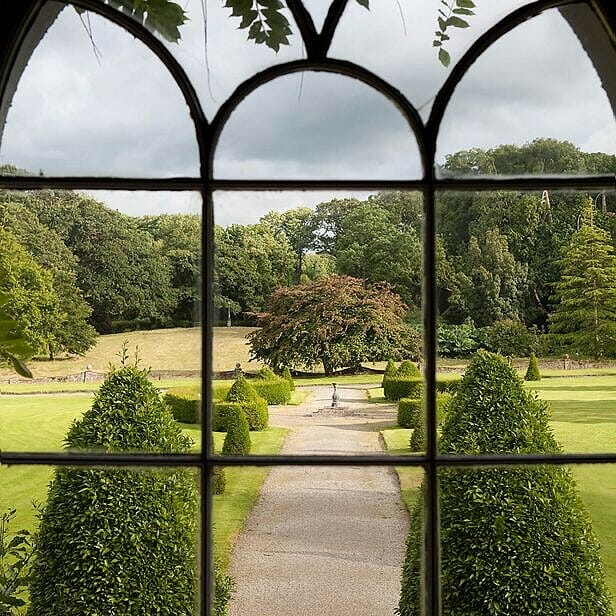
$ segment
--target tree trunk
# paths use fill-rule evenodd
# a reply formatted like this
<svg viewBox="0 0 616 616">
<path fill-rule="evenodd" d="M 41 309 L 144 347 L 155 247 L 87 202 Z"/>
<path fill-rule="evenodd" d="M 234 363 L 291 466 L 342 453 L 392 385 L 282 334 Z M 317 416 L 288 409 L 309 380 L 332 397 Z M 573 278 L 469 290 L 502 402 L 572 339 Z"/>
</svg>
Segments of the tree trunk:
<svg viewBox="0 0 616 616">
<path fill-rule="evenodd" d="M 334 372 L 334 367 L 328 360 L 323 358 L 322 361 L 324 369 L 325 375 L 328 376 L 332 376 Z"/>
</svg>

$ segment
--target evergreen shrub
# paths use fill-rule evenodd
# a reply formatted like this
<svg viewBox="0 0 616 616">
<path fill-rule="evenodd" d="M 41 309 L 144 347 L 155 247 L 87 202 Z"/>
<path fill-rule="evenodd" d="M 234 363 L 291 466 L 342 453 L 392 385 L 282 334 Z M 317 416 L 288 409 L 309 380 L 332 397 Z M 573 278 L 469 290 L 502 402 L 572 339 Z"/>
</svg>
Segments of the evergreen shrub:
<svg viewBox="0 0 616 616">
<path fill-rule="evenodd" d="M 226 400 L 226 398 L 230 389 L 231 385 L 225 383 L 222 384 L 216 384 L 212 386 L 212 396 L 214 400 Z"/>
<path fill-rule="evenodd" d="M 598 545 L 570 471 L 558 465 L 473 469 L 442 469 L 439 474 L 440 506 L 442 593 L 443 614 L 459 616 L 493 615 L 556 616 L 609 616 L 613 613 L 604 580 Z M 522 380 L 503 357 L 480 352 L 470 364 L 456 394 L 450 402 L 440 441 L 440 452 L 446 454 L 540 454 L 561 452 L 548 424 L 549 410 L 547 405 L 525 390 Z M 403 571 L 399 615 L 419 616 L 421 599 L 420 564 L 421 536 L 411 530 Z M 416 508 L 415 519 L 422 513 Z"/>
<path fill-rule="evenodd" d="M 286 379 L 275 377 L 275 379 L 269 380 L 264 380 L 256 379 L 251 383 L 258 395 L 262 397 L 269 404 L 277 405 L 289 403 L 291 395 L 291 388 L 288 381 Z"/>
<path fill-rule="evenodd" d="M 452 379 L 451 378 L 443 379 L 436 379 L 436 388 L 437 392 L 442 393 L 446 392 L 450 393 L 454 393 L 457 389 L 459 385 L 461 380 L 461 376 L 457 376 Z"/>
<path fill-rule="evenodd" d="M 57 469 L 49 486 L 47 504 L 41 515 L 30 584 L 29 616 L 79 616 L 98 614 L 136 616 L 166 615 L 193 616 L 196 610 L 198 521 L 199 510 L 196 472 L 181 468 L 83 468 L 62 467 Z M 100 388 L 90 410 L 72 424 L 65 441 L 69 451 L 188 453 L 192 442 L 182 432 L 145 372 L 133 365 L 112 370 Z"/>
<path fill-rule="evenodd" d="M 398 403 L 398 408 L 397 423 L 400 428 L 415 428 L 414 421 L 415 421 L 416 409 L 423 409 L 423 400 L 418 398 L 401 398 Z"/>
<path fill-rule="evenodd" d="M 412 434 L 411 435 L 409 443 L 410 450 L 413 452 L 421 452 L 425 451 L 425 429 L 423 413 L 423 409 L 422 409 L 415 412 L 415 414 L 412 420 L 414 425 Z"/>
<path fill-rule="evenodd" d="M 396 376 L 415 377 L 420 377 L 421 374 L 417 366 L 412 361 L 406 360 L 402 361 L 396 372 Z"/>
<path fill-rule="evenodd" d="M 231 387 L 226 397 L 226 401 L 231 402 L 237 402 L 241 404 L 246 416 L 250 430 L 263 430 L 268 427 L 269 419 L 267 401 L 258 394 L 253 386 L 248 382 L 244 376 L 239 376 Z"/>
<path fill-rule="evenodd" d="M 386 366 L 383 376 L 381 387 L 384 388 L 386 380 L 394 376 L 396 376 L 397 372 L 397 368 L 393 360 L 394 359 L 389 359 Z"/>
<path fill-rule="evenodd" d="M 421 397 L 423 389 L 423 378 L 419 377 L 401 376 L 396 375 L 396 376 L 386 379 L 383 387 L 385 397 L 390 400 L 399 400 L 402 398 L 417 398 Z"/>
<path fill-rule="evenodd" d="M 291 391 L 295 391 L 295 384 L 290 371 L 289 367 L 285 366 L 282 372 L 282 378 L 283 378 L 289 382 L 290 387 Z"/>
<path fill-rule="evenodd" d="M 534 353 L 531 353 L 527 370 L 524 378 L 526 382 L 527 381 L 537 381 L 541 380 L 541 376 L 537 359 Z"/>
<path fill-rule="evenodd" d="M 222 449 L 223 455 L 246 455 L 250 453 L 251 443 L 249 432 L 249 426 L 244 409 L 240 407 L 229 412 L 227 422 L 227 430 Z"/>
<path fill-rule="evenodd" d="M 170 408 L 176 421 L 184 423 L 196 424 L 201 422 L 201 400 L 200 391 L 196 388 L 184 387 L 170 388 L 165 394 L 164 399 Z"/>
<path fill-rule="evenodd" d="M 227 432 L 227 424 L 230 416 L 235 416 L 237 409 L 242 409 L 242 404 L 234 402 L 214 401 L 212 409 L 212 430 L 216 432 Z"/>
<path fill-rule="evenodd" d="M 214 565 L 214 598 L 212 607 L 213 609 L 213 616 L 228 616 L 228 605 L 232 596 L 233 591 L 235 584 L 233 579 L 223 571 L 219 563 L 215 560 Z"/>
<path fill-rule="evenodd" d="M 212 493 L 218 495 L 223 494 L 226 488 L 226 475 L 224 467 L 213 467 L 212 484 Z M 212 451 L 214 451 L 213 435 L 211 435 L 211 439 Z"/>
<path fill-rule="evenodd" d="M 263 366 L 258 372 L 255 378 L 261 380 L 275 380 L 279 378 L 272 369 L 267 366 Z"/>
</svg>

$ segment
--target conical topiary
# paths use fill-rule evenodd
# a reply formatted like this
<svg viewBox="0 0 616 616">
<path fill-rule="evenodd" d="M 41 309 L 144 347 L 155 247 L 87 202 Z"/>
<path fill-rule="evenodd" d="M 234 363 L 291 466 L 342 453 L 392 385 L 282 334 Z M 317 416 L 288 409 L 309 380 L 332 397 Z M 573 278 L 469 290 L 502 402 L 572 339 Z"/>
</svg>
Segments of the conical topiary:
<svg viewBox="0 0 616 616">
<path fill-rule="evenodd" d="M 30 584 L 29 616 L 82 616 L 86 614 L 123 614 L 133 616 L 150 616 L 154 613 L 192 616 L 196 610 L 198 514 L 197 477 L 192 470 L 177 468 L 81 468 L 60 467 L 50 485 L 47 503 L 41 517 Z M 183 434 L 144 371 L 134 366 L 126 366 L 112 371 L 98 391 L 91 409 L 72 425 L 66 439 L 66 446 L 73 451 L 188 453 L 192 442 Z"/>
<path fill-rule="evenodd" d="M 258 394 L 253 387 L 244 376 L 239 376 L 231 387 L 227 395 L 226 401 L 240 403 L 244 409 L 250 430 L 263 430 L 268 426 L 269 418 L 267 401 Z"/>
<path fill-rule="evenodd" d="M 396 375 L 397 373 L 397 368 L 393 360 L 394 359 L 389 359 L 386 366 L 381 385 L 381 387 L 384 387 L 385 380 Z"/>
<path fill-rule="evenodd" d="M 421 375 L 420 371 L 414 363 L 408 360 L 404 360 L 400 365 L 397 371 L 396 376 L 420 377 Z"/>
<path fill-rule="evenodd" d="M 439 472 L 442 588 L 442 612 L 458 616 L 517 614 L 528 616 L 607 616 L 613 613 L 604 580 L 598 545 L 592 531 L 590 520 L 576 491 L 575 484 L 569 469 L 546 465 L 473 469 L 443 469 Z M 559 453 L 560 449 L 548 425 L 549 408 L 527 392 L 515 370 L 500 356 L 482 353 L 475 356 L 450 403 L 440 442 L 440 451 L 445 454 L 526 454 Z M 399 612 L 401 616 L 421 615 L 421 560 L 422 536 L 417 530 L 423 518 L 421 497 L 413 512 L 403 572 Z"/>
<path fill-rule="evenodd" d="M 245 413 L 242 408 L 234 408 L 229 415 L 227 421 L 227 432 L 223 443 L 222 452 L 225 455 L 246 455 L 250 453 L 251 443 L 249 432 L 249 428 Z"/>
<path fill-rule="evenodd" d="M 534 353 L 531 353 L 527 370 L 524 378 L 526 382 L 527 381 L 537 381 L 541 380 L 541 376 L 537 359 Z"/>
<path fill-rule="evenodd" d="M 291 392 L 295 390 L 295 385 L 289 367 L 285 366 L 282 372 L 282 378 L 283 378 L 289 382 L 291 388 Z"/>
</svg>

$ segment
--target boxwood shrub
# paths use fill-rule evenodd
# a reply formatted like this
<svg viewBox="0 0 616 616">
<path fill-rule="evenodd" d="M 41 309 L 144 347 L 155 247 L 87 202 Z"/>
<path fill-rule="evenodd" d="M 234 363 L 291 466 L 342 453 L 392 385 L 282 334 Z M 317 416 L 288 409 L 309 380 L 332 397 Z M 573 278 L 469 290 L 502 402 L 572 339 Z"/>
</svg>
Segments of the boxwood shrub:
<svg viewBox="0 0 616 616">
<path fill-rule="evenodd" d="M 541 376 L 537 359 L 534 353 L 531 353 L 527 370 L 525 376 L 525 381 L 537 381 L 541 380 Z"/>
<path fill-rule="evenodd" d="M 384 381 L 384 394 L 387 399 L 392 400 L 399 400 L 402 398 L 421 398 L 423 387 L 423 379 L 420 377 L 400 376 L 396 375 L 396 376 L 389 378 Z"/>
<path fill-rule="evenodd" d="M 288 403 L 291 396 L 291 388 L 288 381 L 285 379 L 276 377 L 275 379 L 269 380 L 264 380 L 256 379 L 251 383 L 258 395 L 265 399 L 268 404 L 278 405 Z"/>
<path fill-rule="evenodd" d="M 419 410 L 413 419 L 414 428 L 410 438 L 409 445 L 411 452 L 421 452 L 425 451 L 425 427 L 423 413 Z"/>
<path fill-rule="evenodd" d="M 457 376 L 452 379 L 451 378 L 443 379 L 436 379 L 436 388 L 437 392 L 442 393 L 446 392 L 451 393 L 455 393 L 460 383 L 462 376 Z"/>
<path fill-rule="evenodd" d="M 439 472 L 442 591 L 442 612 L 458 616 L 493 615 L 500 614 L 534 616 L 607 616 L 613 614 L 604 579 L 598 544 L 593 534 L 589 517 L 577 492 L 572 474 L 567 468 L 547 465 L 474 469 L 443 469 Z M 522 380 L 503 357 L 480 352 L 470 364 L 456 394 L 451 401 L 440 441 L 440 452 L 447 454 L 528 454 L 557 453 L 561 451 L 548 425 L 549 411 L 547 404 L 536 399 L 524 389 Z M 408 539 L 399 610 L 401 616 L 419 616 L 421 596 L 420 558 L 421 538 L 411 531 Z"/>
<path fill-rule="evenodd" d="M 237 402 L 241 404 L 246 416 L 250 430 L 256 431 L 263 430 L 268 427 L 269 418 L 267 401 L 258 394 L 253 386 L 248 382 L 244 376 L 239 376 L 233 384 L 228 392 L 226 400 L 229 402 Z"/>
<path fill-rule="evenodd" d="M 218 561 L 214 561 L 214 582 L 215 590 L 212 608 L 213 612 L 213 616 L 228 616 L 228 605 L 232 597 L 233 591 L 235 584 L 234 580 L 227 574 L 223 570 Z"/>
<path fill-rule="evenodd" d="M 419 398 L 401 398 L 398 403 L 398 408 L 397 423 L 400 428 L 414 428 L 415 409 L 423 409 L 423 401 Z"/>
<path fill-rule="evenodd" d="M 389 359 L 386 366 L 383 376 L 381 387 L 384 387 L 385 381 L 389 378 L 396 376 L 397 372 L 397 368 L 393 359 Z"/>
<path fill-rule="evenodd" d="M 420 377 L 421 374 L 417 366 L 412 361 L 406 360 L 402 361 L 396 372 L 396 376 Z"/>
<path fill-rule="evenodd" d="M 164 397 L 165 402 L 168 404 L 176 421 L 186 423 L 196 424 L 201 422 L 201 399 L 200 392 L 197 388 L 181 387 L 169 389 Z"/>
<path fill-rule="evenodd" d="M 295 391 L 295 384 L 290 371 L 289 367 L 285 366 L 282 372 L 282 378 L 283 378 L 289 382 L 290 387 L 291 391 Z"/>
<path fill-rule="evenodd" d="M 251 445 L 248 422 L 243 408 L 237 408 L 236 406 L 234 410 L 229 412 L 227 422 L 227 430 L 222 449 L 222 453 L 226 455 L 246 455 L 250 453 Z"/>
<path fill-rule="evenodd" d="M 197 594 L 198 499 L 197 478 L 193 470 L 178 468 L 106 468 L 62 467 L 57 469 L 49 486 L 47 503 L 41 517 L 30 584 L 29 616 L 81 616 L 88 614 L 120 614 L 134 616 L 168 615 L 191 616 L 195 613 Z M 182 432 L 145 372 L 133 365 L 113 370 L 98 391 L 91 408 L 70 427 L 65 443 L 70 451 L 189 453 L 191 442 Z"/>
<path fill-rule="evenodd" d="M 234 402 L 214 401 L 212 409 L 212 430 L 218 432 L 227 432 L 227 424 L 230 416 L 234 416 L 237 408 L 242 409 L 242 404 Z"/>
</svg>

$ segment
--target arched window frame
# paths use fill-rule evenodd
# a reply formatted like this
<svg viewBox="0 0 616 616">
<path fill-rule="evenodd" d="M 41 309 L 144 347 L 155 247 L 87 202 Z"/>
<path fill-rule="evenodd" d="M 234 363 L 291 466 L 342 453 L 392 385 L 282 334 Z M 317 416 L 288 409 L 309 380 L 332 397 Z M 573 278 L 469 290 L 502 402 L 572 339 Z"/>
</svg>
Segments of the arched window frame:
<svg viewBox="0 0 616 616">
<path fill-rule="evenodd" d="M 438 497 L 437 473 L 440 468 L 455 467 L 555 464 L 616 464 L 616 454 L 500 455 L 451 456 L 437 453 L 436 398 L 436 337 L 435 198 L 436 192 L 508 190 L 522 191 L 553 190 L 615 190 L 615 176 L 438 178 L 435 169 L 436 146 L 441 122 L 456 87 L 473 64 L 491 45 L 523 22 L 550 9 L 559 9 L 575 30 L 596 68 L 613 105 L 616 110 L 616 73 L 613 69 L 616 52 L 616 15 L 608 0 L 538 0 L 515 10 L 480 36 L 452 69 L 436 97 L 429 119 L 425 123 L 409 100 L 392 85 L 356 63 L 330 59 L 327 54 L 348 0 L 333 0 L 320 34 L 300 0 L 286 0 L 306 47 L 306 58 L 270 67 L 241 83 L 208 123 L 190 79 L 166 47 L 145 28 L 122 13 L 97 0 L 73 0 L 66 3 L 100 14 L 140 39 L 170 71 L 190 110 L 199 149 L 200 176 L 187 178 L 59 177 L 0 177 L 0 189 L 27 190 L 56 189 L 97 190 L 199 191 L 203 196 L 202 267 L 202 294 L 203 300 L 202 379 L 205 409 L 211 406 L 213 294 L 213 191 L 318 190 L 405 190 L 422 192 L 424 204 L 423 311 L 427 430 L 427 450 L 424 456 L 231 456 L 213 455 L 210 442 L 211 416 L 204 412 L 201 453 L 180 455 L 152 454 L 43 454 L 0 451 L 0 463 L 17 465 L 182 466 L 197 468 L 201 471 L 202 530 L 201 615 L 211 614 L 207 591 L 212 588 L 211 522 L 212 518 L 211 476 L 214 466 L 332 465 L 409 466 L 422 467 L 425 473 L 425 557 L 424 584 L 426 615 L 440 615 Z M 423 166 L 422 179 L 405 181 L 367 180 L 218 180 L 213 173 L 216 148 L 221 131 L 242 100 L 257 88 L 278 77 L 305 70 L 337 73 L 358 79 L 383 94 L 400 110 L 416 137 Z M 48 0 L 0 0 L 0 140 L 10 101 L 32 52 L 55 17 Z M 583 14 L 588 7 L 598 19 L 590 23 Z"/>
</svg>

